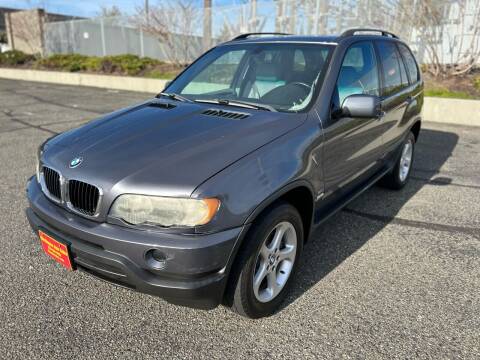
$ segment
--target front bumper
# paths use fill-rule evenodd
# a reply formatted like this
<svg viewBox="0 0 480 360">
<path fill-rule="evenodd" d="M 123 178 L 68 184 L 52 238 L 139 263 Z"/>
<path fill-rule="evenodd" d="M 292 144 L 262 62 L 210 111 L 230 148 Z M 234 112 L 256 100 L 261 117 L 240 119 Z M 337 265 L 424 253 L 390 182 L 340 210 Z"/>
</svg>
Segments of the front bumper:
<svg viewBox="0 0 480 360">
<path fill-rule="evenodd" d="M 27 195 L 30 206 L 26 211 L 27 217 L 33 230 L 38 233 L 39 228 L 70 244 L 74 266 L 104 280 L 145 293 L 159 296 L 174 304 L 206 309 L 213 308 L 221 303 L 233 255 L 238 244 L 247 227 L 240 227 L 212 234 L 202 235 L 194 235 L 174 234 L 155 231 L 138 230 L 110 224 L 92 221 L 72 213 L 48 200 L 33 176 L 27 184 Z M 153 266 L 149 255 L 154 248 L 162 253 L 164 260 L 161 266 Z"/>
</svg>

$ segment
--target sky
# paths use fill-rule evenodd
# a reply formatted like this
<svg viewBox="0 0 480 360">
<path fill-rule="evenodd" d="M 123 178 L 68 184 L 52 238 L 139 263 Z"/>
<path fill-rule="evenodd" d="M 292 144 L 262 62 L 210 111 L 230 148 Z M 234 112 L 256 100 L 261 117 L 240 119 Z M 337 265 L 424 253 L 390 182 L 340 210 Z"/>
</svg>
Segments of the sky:
<svg viewBox="0 0 480 360">
<path fill-rule="evenodd" d="M 19 8 L 44 8 L 49 12 L 84 17 L 90 17 L 98 15 L 101 5 L 109 7 L 114 5 L 127 14 L 135 12 L 135 9 L 144 5 L 144 0 L 75 0 L 0 0 L 0 7 Z M 214 6 L 231 5 L 243 3 L 245 1 L 239 0 L 212 0 Z M 155 5 L 159 0 L 149 0 L 151 5 Z M 195 0 L 201 5 L 204 2 L 201 0 Z"/>
</svg>

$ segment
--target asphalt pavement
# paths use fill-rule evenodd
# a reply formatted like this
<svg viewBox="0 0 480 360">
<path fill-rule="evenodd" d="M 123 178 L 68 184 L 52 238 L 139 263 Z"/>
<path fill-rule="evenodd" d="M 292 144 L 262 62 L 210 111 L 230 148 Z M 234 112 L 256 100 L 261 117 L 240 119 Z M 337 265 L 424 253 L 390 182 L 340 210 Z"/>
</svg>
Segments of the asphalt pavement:
<svg viewBox="0 0 480 360">
<path fill-rule="evenodd" d="M 80 125 L 103 114 L 151 97 L 147 94 L 6 80 L 0 80 L 0 358 L 5 359 L 114 359 L 204 358 L 227 359 L 386 358 L 479 359 L 480 352 L 480 128 L 425 123 L 416 150 L 416 158 L 411 180 L 402 191 L 389 191 L 376 186 L 369 190 L 324 224 L 306 246 L 299 277 L 281 311 L 269 318 L 254 321 L 242 318 L 222 307 L 207 312 L 171 305 L 159 298 L 141 294 L 102 282 L 82 272 L 67 272 L 42 253 L 39 241 L 30 228 L 24 214 L 26 206 L 25 183 L 35 170 L 36 149 L 41 142 L 52 135 Z"/>
</svg>

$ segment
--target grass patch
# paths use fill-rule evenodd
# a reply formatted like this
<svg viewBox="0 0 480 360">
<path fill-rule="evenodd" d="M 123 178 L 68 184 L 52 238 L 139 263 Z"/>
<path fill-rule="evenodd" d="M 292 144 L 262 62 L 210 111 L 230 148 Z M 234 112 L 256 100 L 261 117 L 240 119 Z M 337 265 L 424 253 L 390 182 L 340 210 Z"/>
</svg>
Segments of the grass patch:
<svg viewBox="0 0 480 360">
<path fill-rule="evenodd" d="M 475 99 L 475 97 L 470 94 L 466 92 L 460 91 L 452 91 L 447 89 L 441 88 L 432 88 L 430 89 L 425 89 L 424 94 L 425 96 L 430 97 L 450 98 L 465 99 Z"/>
</svg>

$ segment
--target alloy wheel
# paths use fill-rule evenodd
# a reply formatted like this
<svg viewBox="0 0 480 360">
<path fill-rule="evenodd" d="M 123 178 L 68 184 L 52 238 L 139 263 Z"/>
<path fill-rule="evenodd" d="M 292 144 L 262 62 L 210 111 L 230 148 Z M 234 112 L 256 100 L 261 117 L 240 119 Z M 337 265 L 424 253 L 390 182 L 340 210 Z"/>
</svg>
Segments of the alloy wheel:
<svg viewBox="0 0 480 360">
<path fill-rule="evenodd" d="M 256 299 L 260 302 L 265 303 L 274 299 L 281 291 L 285 286 L 293 268 L 297 249 L 297 234 L 293 225 L 290 222 L 284 221 L 277 224 L 265 239 L 261 246 L 257 256 L 253 278 L 253 288 Z"/>
<path fill-rule="evenodd" d="M 400 181 L 404 182 L 406 179 L 410 171 L 411 163 L 412 165 L 413 148 L 413 144 L 411 140 L 408 140 L 404 145 L 402 152 L 402 154 L 400 160 L 400 164 L 399 175 Z"/>
</svg>

